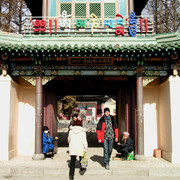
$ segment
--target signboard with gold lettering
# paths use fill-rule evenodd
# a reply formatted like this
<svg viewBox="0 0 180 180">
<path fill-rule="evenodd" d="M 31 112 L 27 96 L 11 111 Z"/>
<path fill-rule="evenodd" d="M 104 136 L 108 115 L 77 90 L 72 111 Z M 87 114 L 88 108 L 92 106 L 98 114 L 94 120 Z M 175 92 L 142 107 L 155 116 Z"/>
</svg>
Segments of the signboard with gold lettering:
<svg viewBox="0 0 180 180">
<path fill-rule="evenodd" d="M 68 60 L 68 65 L 114 65 L 114 60 L 116 60 L 116 58 L 112 57 L 76 57 L 78 58 L 74 57 L 69 57 Z"/>
</svg>

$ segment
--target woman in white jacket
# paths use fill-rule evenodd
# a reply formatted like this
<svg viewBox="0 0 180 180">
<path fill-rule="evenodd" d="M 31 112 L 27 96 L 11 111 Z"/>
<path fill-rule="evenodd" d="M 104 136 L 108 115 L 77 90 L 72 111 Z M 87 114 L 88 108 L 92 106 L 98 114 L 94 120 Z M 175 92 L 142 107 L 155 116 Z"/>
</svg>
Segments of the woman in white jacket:
<svg viewBox="0 0 180 180">
<path fill-rule="evenodd" d="M 69 152 L 71 159 L 70 164 L 69 179 L 72 180 L 74 179 L 75 165 L 76 160 L 76 156 L 79 156 L 81 161 L 81 158 L 83 154 L 84 151 L 87 151 L 87 146 L 86 131 L 83 127 L 75 125 L 76 126 L 70 126 L 70 129 L 68 137 L 69 148 Z M 82 168 L 81 169 L 82 171 Z"/>
</svg>

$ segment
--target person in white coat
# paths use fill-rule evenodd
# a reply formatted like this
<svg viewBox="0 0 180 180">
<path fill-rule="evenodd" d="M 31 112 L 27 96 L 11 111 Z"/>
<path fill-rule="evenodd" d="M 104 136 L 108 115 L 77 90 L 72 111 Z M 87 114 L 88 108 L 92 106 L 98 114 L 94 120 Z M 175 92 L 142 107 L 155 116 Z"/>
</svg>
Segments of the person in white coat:
<svg viewBox="0 0 180 180">
<path fill-rule="evenodd" d="M 74 179 L 75 165 L 76 160 L 76 156 L 79 156 L 80 161 L 83 154 L 85 150 L 86 152 L 88 146 L 86 136 L 86 131 L 83 127 L 76 125 L 74 126 L 70 126 L 70 129 L 68 137 L 69 149 L 69 154 L 71 158 L 70 164 L 69 179 L 72 180 Z M 79 170 L 83 170 L 82 168 Z"/>
</svg>

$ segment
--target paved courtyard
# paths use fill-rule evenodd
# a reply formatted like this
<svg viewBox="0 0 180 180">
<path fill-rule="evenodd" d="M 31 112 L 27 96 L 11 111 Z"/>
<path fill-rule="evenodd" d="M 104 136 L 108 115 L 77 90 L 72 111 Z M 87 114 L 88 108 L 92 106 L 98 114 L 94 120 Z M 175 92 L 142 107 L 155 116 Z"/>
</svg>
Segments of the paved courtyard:
<svg viewBox="0 0 180 180">
<path fill-rule="evenodd" d="M 157 179 L 156 176 L 159 179 L 165 180 L 169 177 L 175 180 L 179 178 L 180 180 L 180 165 L 175 165 L 168 162 L 162 159 L 152 157 L 148 157 L 146 161 L 135 161 L 137 160 L 129 161 L 111 160 L 110 165 L 110 170 L 105 170 L 103 163 L 103 150 L 100 146 L 98 149 L 93 147 L 88 149 L 88 157 L 89 161 L 87 170 L 82 173 L 79 172 L 79 161 L 76 162 L 76 166 L 75 179 L 88 179 L 92 178 L 95 180 L 100 178 L 105 180 L 110 178 L 112 180 L 117 178 L 124 179 L 128 180 L 128 178 L 132 180 L 133 179 L 143 180 L 143 178 L 148 180 Z M 34 161 L 31 156 L 24 157 L 17 157 L 9 161 L 5 162 L 0 162 L 0 175 L 1 179 L 22 179 L 23 177 L 28 180 L 32 177 L 32 179 L 48 179 L 49 176 L 51 180 L 62 179 L 68 179 L 69 166 L 68 168 L 69 158 L 68 150 L 67 146 L 62 148 L 58 148 L 58 153 L 55 155 L 53 160 L 48 159 L 39 161 Z M 116 155 L 116 151 L 114 149 L 113 152 L 112 157 Z"/>
<path fill-rule="evenodd" d="M 179 180 L 180 178 L 180 177 L 142 177 L 136 176 L 138 177 L 131 177 L 133 176 L 128 177 L 110 176 L 108 175 L 104 176 L 105 175 L 98 176 L 94 175 L 83 177 L 85 176 L 81 176 L 77 175 L 79 176 L 75 176 L 75 180 Z M 25 175 L 27 176 L 0 176 L 0 180 L 68 180 L 68 177 L 66 176 L 29 176 Z"/>
</svg>

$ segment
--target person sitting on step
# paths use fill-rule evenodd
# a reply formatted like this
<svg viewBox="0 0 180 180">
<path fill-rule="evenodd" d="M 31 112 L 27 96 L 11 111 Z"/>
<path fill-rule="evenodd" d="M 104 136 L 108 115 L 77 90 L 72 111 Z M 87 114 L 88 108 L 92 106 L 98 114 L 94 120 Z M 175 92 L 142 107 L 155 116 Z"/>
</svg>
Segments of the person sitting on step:
<svg viewBox="0 0 180 180">
<path fill-rule="evenodd" d="M 127 158 L 128 153 L 130 153 L 134 150 L 135 146 L 134 145 L 134 141 L 129 137 L 129 133 L 128 132 L 124 132 L 123 135 L 123 137 L 120 143 L 118 143 L 119 147 L 117 148 L 117 152 L 122 154 L 121 155 L 122 160 L 126 160 Z"/>
<path fill-rule="evenodd" d="M 53 143 L 55 142 L 53 141 L 58 139 L 58 137 L 53 138 L 50 136 L 49 129 L 47 126 L 43 126 L 42 145 L 42 151 L 45 156 L 45 158 L 49 158 L 47 157 L 51 158 L 53 157 L 54 145 Z"/>
</svg>

